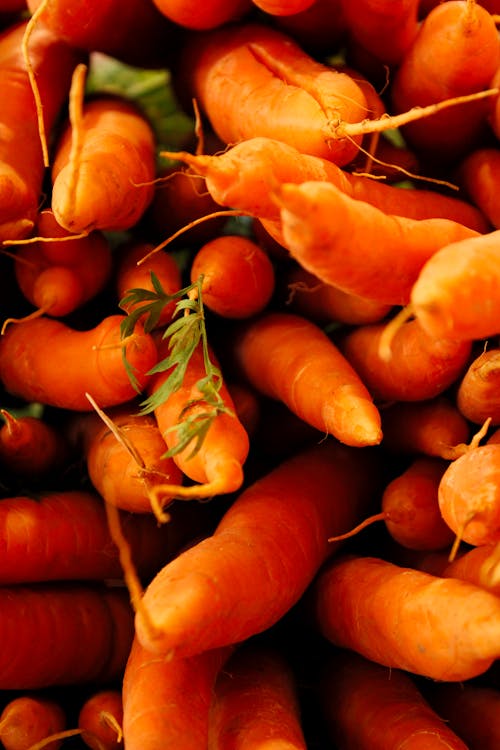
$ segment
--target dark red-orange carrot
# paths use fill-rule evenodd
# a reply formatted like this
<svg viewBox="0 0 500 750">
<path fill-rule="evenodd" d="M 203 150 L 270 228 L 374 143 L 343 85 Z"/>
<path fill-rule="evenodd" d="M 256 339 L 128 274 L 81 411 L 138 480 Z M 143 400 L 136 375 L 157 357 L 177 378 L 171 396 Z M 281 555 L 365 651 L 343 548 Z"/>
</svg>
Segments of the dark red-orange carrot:
<svg viewBox="0 0 500 750">
<path fill-rule="evenodd" d="M 156 144 L 152 126 L 146 117 L 134 104 L 123 97 L 104 96 L 82 101 L 86 66 L 80 65 L 75 70 L 70 98 L 70 122 L 63 128 L 56 145 L 51 174 L 52 178 L 51 208 L 58 223 L 72 233 L 89 232 L 96 229 L 122 231 L 128 229 L 137 223 L 152 200 L 154 188 Z"/>
<path fill-rule="evenodd" d="M 333 440 L 327 440 L 288 459 L 244 490 L 225 513 L 213 534 L 179 555 L 156 575 L 144 593 L 142 610 L 136 616 L 136 634 L 144 647 L 159 654 L 169 654 L 174 657 L 198 653 L 206 649 L 241 641 L 266 629 L 279 620 L 300 598 L 323 562 L 339 545 L 328 543 L 328 537 L 342 532 L 353 526 L 377 483 L 378 472 L 373 465 L 371 452 L 346 447 Z"/>
<path fill-rule="evenodd" d="M 457 384 L 456 397 L 456 403 L 461 413 L 469 420 L 480 425 L 489 418 L 494 426 L 500 424 L 500 396 L 498 390 L 500 382 L 500 349 L 493 347 L 482 352 L 472 362 Z"/>
<path fill-rule="evenodd" d="M 437 338 L 429 335 L 417 320 L 411 320 L 398 328 L 391 342 L 391 356 L 387 360 L 380 352 L 380 342 L 386 329 L 385 322 L 357 326 L 339 339 L 338 344 L 342 352 L 363 381 L 374 399 L 378 402 L 403 401 L 417 401 L 431 399 L 441 394 L 454 383 L 465 371 L 469 362 L 472 346 L 471 342 L 446 338 Z"/>
<path fill-rule="evenodd" d="M 0 689 L 5 690 L 29 690 L 58 685 L 73 685 L 94 681 L 118 679 L 124 668 L 127 652 L 131 645 L 133 632 L 133 618 L 127 595 L 124 589 L 99 587 L 87 584 L 53 582 L 49 584 L 20 585 L 0 588 L 2 644 L 4 657 L 0 666 Z M 116 661 L 116 643 L 124 645 Z M 112 661 L 114 669 L 108 669 Z"/>
<path fill-rule="evenodd" d="M 463 159 L 457 169 L 457 179 L 462 189 L 472 203 L 480 209 L 495 229 L 500 229 L 500 214 L 495 197 L 500 180 L 500 148 L 493 147 L 476 148 Z"/>
<path fill-rule="evenodd" d="M 148 379 L 147 372 L 156 363 L 157 355 L 156 345 L 150 335 L 137 331 L 130 342 L 122 345 L 120 336 L 120 325 L 123 319 L 123 315 L 109 315 L 92 329 L 82 331 L 70 327 L 61 321 L 43 316 L 25 322 L 21 325 L 9 327 L 0 339 L 0 380 L 7 392 L 29 401 L 36 401 L 66 409 L 88 411 L 93 409 L 85 394 L 89 392 L 100 407 L 116 405 L 133 399 L 137 392 L 123 363 L 122 346 L 126 344 L 127 358 L 132 368 L 139 388 L 144 388 Z"/>
<path fill-rule="evenodd" d="M 321 633 L 335 645 L 350 649 L 382 665 L 445 681 L 462 681 L 484 673 L 499 656 L 498 634 L 500 623 L 500 601 L 497 596 L 474 585 L 457 579 L 437 577 L 421 571 L 399 566 L 372 556 L 342 555 L 333 559 L 318 577 L 311 597 L 315 620 Z"/>
<path fill-rule="evenodd" d="M 250 750 L 257 750 L 264 747 L 280 747 L 289 750 L 305 750 L 306 744 L 304 734 L 296 680 L 291 667 L 282 655 L 275 649 L 249 645 L 244 645 L 233 653 L 216 680 L 209 721 L 208 750 L 228 750 L 240 746 Z"/>
<path fill-rule="evenodd" d="M 0 740 L 5 750 L 28 750 L 31 746 L 44 740 L 52 735 L 64 731 L 66 724 L 66 715 L 62 705 L 55 700 L 34 692 L 14 697 L 5 704 L 0 714 Z M 63 740 L 56 740 L 43 746 L 49 750 L 58 750 Z"/>
<path fill-rule="evenodd" d="M 267 311 L 258 318 L 250 321 L 235 333 L 231 350 L 234 360 L 242 375 L 256 390 L 266 396 L 280 400 L 292 411 L 311 426 L 326 434 L 332 434 L 342 442 L 354 446 L 373 445 L 379 443 L 382 437 L 380 426 L 380 415 L 366 387 L 351 365 L 320 327 L 303 317 L 290 313 Z"/>
<path fill-rule="evenodd" d="M 246 14 L 252 7 L 251 0 L 213 0 L 202 6 L 194 0 L 154 0 L 154 4 L 165 16 L 178 25 L 195 31 L 213 29 L 231 22 L 238 20 Z"/>
<path fill-rule="evenodd" d="M 81 731 L 82 741 L 93 750 L 118 750 L 123 746 L 122 737 L 123 707 L 122 691 L 117 688 L 100 689 L 91 694 L 83 703 L 78 714 L 78 726 Z"/>
<path fill-rule="evenodd" d="M 5 471 L 12 477 L 21 478 L 25 481 L 34 481 L 46 479 L 51 472 L 62 469 L 68 462 L 71 454 L 62 431 L 43 418 L 30 415 L 17 416 L 4 409 L 0 409 L 4 422 L 0 429 L 0 463 Z"/>
<path fill-rule="evenodd" d="M 399 750 L 406 747 L 415 750 L 468 750 L 465 744 L 437 711 L 432 709 L 410 674 L 398 669 L 388 669 L 347 650 L 337 651 L 329 657 L 319 689 L 319 696 L 324 716 L 332 741 L 346 750 Z"/>
<path fill-rule="evenodd" d="M 271 260 L 262 248 L 252 239 L 238 235 L 226 234 L 215 238 L 198 248 L 192 260 L 190 274 L 192 284 L 202 275 L 201 289 L 204 306 L 223 317 L 239 319 L 247 318 L 262 312 L 270 301 L 274 291 L 275 275 Z"/>
<path fill-rule="evenodd" d="M 274 19 L 274 24 L 297 41 L 305 50 L 316 56 L 327 54 L 343 40 L 346 25 L 341 0 L 316 0 L 309 7 L 292 15 L 278 16 Z"/>
<path fill-rule="evenodd" d="M 334 127 L 342 122 L 357 122 L 367 117 L 367 103 L 361 88 L 351 77 L 317 61 L 302 50 L 299 45 L 284 33 L 259 23 L 247 23 L 197 35 L 186 44 L 178 60 L 178 77 L 186 91 L 198 101 L 201 110 L 208 118 L 212 128 L 225 144 L 231 144 L 256 136 L 268 136 L 289 143 L 304 152 L 318 155 L 342 165 L 347 164 L 355 155 L 362 136 L 341 139 L 335 136 Z"/>
<path fill-rule="evenodd" d="M 177 750 L 198 750 L 207 746 L 209 715 L 215 681 L 231 651 L 231 646 L 206 651 L 186 659 L 171 660 L 167 657 L 149 653 L 135 637 L 128 659 L 123 680 L 123 732 L 124 744 L 127 750 Z"/>
<path fill-rule="evenodd" d="M 42 195 L 44 172 L 44 157 L 40 143 L 38 115 L 22 50 L 22 41 L 27 22 L 9 25 L 0 35 L 0 87 L 2 91 L 2 137 L 0 141 L 0 177 L 1 191 L 0 240 L 10 240 L 26 237 L 33 228 Z M 38 28 L 33 32 L 30 44 L 30 57 L 33 74 L 36 78 L 44 104 L 41 116 L 45 130 L 50 133 L 66 101 L 74 66 L 80 61 L 81 55 L 46 28 Z"/>
<path fill-rule="evenodd" d="M 270 15 L 283 16 L 292 15 L 307 10 L 316 0 L 253 0 L 253 3 L 259 8 Z"/>
</svg>

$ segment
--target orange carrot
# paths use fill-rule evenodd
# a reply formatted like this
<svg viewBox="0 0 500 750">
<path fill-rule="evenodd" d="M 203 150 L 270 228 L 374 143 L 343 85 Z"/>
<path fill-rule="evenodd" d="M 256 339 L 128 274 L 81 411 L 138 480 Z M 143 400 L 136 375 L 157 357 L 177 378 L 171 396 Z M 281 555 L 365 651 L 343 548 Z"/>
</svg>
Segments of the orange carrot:
<svg viewBox="0 0 500 750">
<path fill-rule="evenodd" d="M 251 317 L 264 310 L 270 301 L 274 291 L 275 279 L 274 269 L 269 257 L 254 240 L 241 236 L 227 234 L 215 238 L 199 248 L 193 258 L 190 270 L 190 275 L 192 284 L 202 275 L 201 290 L 205 307 L 221 316 L 235 319 Z"/>
<path fill-rule="evenodd" d="M 469 582 L 486 589 L 499 596 L 500 592 L 500 584 L 498 580 L 497 570 L 498 554 L 499 549 L 497 543 L 491 543 L 469 548 L 450 561 L 449 559 L 440 574 L 446 577 L 457 578 Z"/>
<path fill-rule="evenodd" d="M 463 741 L 431 707 L 411 676 L 398 669 L 388 669 L 349 651 L 338 651 L 329 658 L 320 689 L 320 698 L 325 719 L 333 742 L 346 750 L 397 750 L 404 747 L 429 750 L 468 750 Z"/>
<path fill-rule="evenodd" d="M 0 740 L 5 750 L 27 750 L 32 746 L 54 734 L 63 731 L 66 725 L 66 717 L 65 712 L 61 705 L 55 700 L 34 693 L 16 696 L 5 704 L 0 715 Z M 43 746 L 50 750 L 57 750 L 63 742 L 56 740 Z"/>
<path fill-rule="evenodd" d="M 139 221 L 152 199 L 155 173 L 155 138 L 152 126 L 135 105 L 123 98 L 103 95 L 90 101 L 81 101 L 86 67 L 80 64 L 75 70 L 70 98 L 70 123 L 64 128 L 56 145 L 52 174 L 52 193 L 51 206 L 58 223 L 70 232 L 79 233 L 94 230 L 127 230 Z"/>
<path fill-rule="evenodd" d="M 7 391 L 29 402 L 34 401 L 67 409 L 87 411 L 93 409 L 85 395 L 88 391 L 102 408 L 131 400 L 137 394 L 123 362 L 120 341 L 120 325 L 123 319 L 122 315 L 112 315 L 105 318 L 92 329 L 82 331 L 71 328 L 61 321 L 43 316 L 9 328 L 0 339 L 0 380 Z M 147 372 L 156 363 L 157 351 L 151 335 L 138 332 L 126 346 L 128 360 L 137 380 L 138 388 L 144 387 L 147 381 Z"/>
<path fill-rule="evenodd" d="M 82 741 L 93 750 L 118 750 L 122 745 L 123 702 L 121 690 L 108 688 L 96 691 L 87 698 L 81 707 L 78 714 L 78 726 L 82 733 Z"/>
<path fill-rule="evenodd" d="M 499 656 L 498 633 L 500 625 L 500 602 L 497 596 L 465 581 L 450 578 L 446 579 L 369 556 L 345 555 L 330 561 L 315 583 L 312 597 L 315 620 L 321 633 L 335 645 L 352 650 L 381 665 L 401 669 L 438 680 L 462 681 L 484 673 Z"/>
<path fill-rule="evenodd" d="M 495 197 L 500 178 L 500 149 L 496 147 L 475 149 L 462 160 L 457 169 L 458 180 L 464 192 L 473 203 L 477 205 L 490 222 L 493 228 L 500 229 L 500 215 Z"/>
<path fill-rule="evenodd" d="M 212 0 L 202 6 L 193 0 L 153 0 L 156 7 L 168 18 L 176 24 L 192 30 L 203 30 L 216 28 L 232 21 L 238 20 L 252 8 L 251 0 Z"/>
<path fill-rule="evenodd" d="M 177 750 L 181 747 L 185 750 L 196 750 L 207 746 L 209 715 L 215 680 L 231 652 L 231 646 L 204 652 L 187 659 L 172 660 L 149 652 L 134 638 L 123 680 L 123 734 L 125 747 L 129 750 Z"/>
<path fill-rule="evenodd" d="M 256 136 L 268 136 L 291 144 L 301 151 L 329 159 L 340 165 L 347 164 L 355 155 L 362 136 L 341 139 L 335 136 L 334 127 L 342 122 L 356 122 L 366 117 L 367 107 L 366 100 L 360 87 L 351 77 L 315 60 L 306 53 L 287 35 L 258 23 L 246 23 L 226 29 L 219 29 L 196 36 L 186 44 L 178 60 L 178 75 L 188 93 L 198 101 L 201 111 L 205 113 L 213 129 L 224 143 L 231 144 Z"/>
<path fill-rule="evenodd" d="M 210 715 L 208 746 L 209 750 L 231 750 L 239 745 L 250 750 L 256 750 L 268 746 L 285 747 L 289 750 L 305 750 L 306 744 L 302 727 L 301 713 L 295 677 L 289 664 L 276 649 L 247 645 L 243 645 L 231 655 L 223 670 L 219 674 L 215 683 L 213 700 Z"/>
<path fill-rule="evenodd" d="M 156 653 L 179 657 L 243 640 L 266 629 L 279 620 L 300 598 L 323 562 L 339 546 L 328 542 L 328 537 L 352 527 L 375 484 L 377 472 L 373 465 L 371 453 L 343 446 L 332 440 L 328 440 L 285 461 L 243 491 L 222 517 L 214 533 L 182 553 L 164 567 L 145 589 L 142 609 L 136 616 L 136 634 L 143 646 Z M 147 622 L 143 612 L 150 614 Z"/>
<path fill-rule="evenodd" d="M 430 336 L 417 320 L 411 320 L 397 330 L 391 343 L 391 357 L 387 360 L 380 352 L 380 341 L 386 329 L 385 322 L 357 326 L 339 339 L 338 344 L 342 352 L 363 381 L 374 399 L 379 402 L 402 401 L 417 401 L 431 399 L 442 393 L 454 383 L 466 370 L 471 352 L 471 342 Z"/>
<path fill-rule="evenodd" d="M 6 409 L 0 409 L 0 413 L 4 419 L 4 423 L 0 429 L 0 463 L 8 475 L 12 478 L 18 478 L 30 482 L 36 482 L 47 478 L 51 472 L 62 469 L 70 460 L 70 451 L 63 434 L 57 427 L 41 417 L 27 415 L 16 417 Z"/>
<path fill-rule="evenodd" d="M 417 220 L 386 213 L 367 202 L 351 198 L 329 182 L 311 181 L 300 184 L 285 183 L 276 188 L 276 199 L 280 207 L 283 241 L 293 257 L 305 268 L 322 280 L 346 291 L 391 304 L 405 304 L 409 302 L 412 287 L 426 261 L 442 247 L 459 240 L 483 237 L 462 224 L 451 220 L 435 218 Z M 392 274 L 385 273 L 389 267 Z"/>
<path fill-rule="evenodd" d="M 236 365 L 245 379 L 259 392 L 266 396 L 280 400 L 292 411 L 310 425 L 324 433 L 333 435 L 342 442 L 354 446 L 373 445 L 379 443 L 382 437 L 380 426 L 380 416 L 367 389 L 355 371 L 328 336 L 315 324 L 300 316 L 290 313 L 267 311 L 263 315 L 241 327 L 235 334 L 231 350 Z"/>
<path fill-rule="evenodd" d="M 280 16 L 283 15 L 292 15 L 296 13 L 304 11 L 312 5 L 315 0 L 253 0 L 254 4 L 263 11 L 272 15 Z"/>
<path fill-rule="evenodd" d="M 498 386 L 500 382 L 500 348 L 493 347 L 484 351 L 474 359 L 467 370 L 459 381 L 456 393 L 456 403 L 461 413 L 470 421 L 481 424 L 487 419 L 491 419 L 491 424 L 495 426 L 500 424 L 500 398 L 498 394 Z"/>
</svg>

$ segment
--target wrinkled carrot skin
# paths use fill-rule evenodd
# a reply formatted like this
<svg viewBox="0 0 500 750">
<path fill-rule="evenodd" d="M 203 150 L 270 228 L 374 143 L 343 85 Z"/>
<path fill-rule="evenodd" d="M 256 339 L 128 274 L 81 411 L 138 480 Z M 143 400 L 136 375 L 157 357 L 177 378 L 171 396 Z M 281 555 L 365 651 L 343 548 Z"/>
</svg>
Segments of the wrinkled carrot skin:
<svg viewBox="0 0 500 750">
<path fill-rule="evenodd" d="M 0 410 L 5 423 L 0 427 L 0 463 L 5 471 L 12 477 L 22 477 L 26 480 L 33 481 L 46 478 L 51 471 L 59 470 L 69 461 L 70 455 L 66 441 L 61 431 L 53 425 L 43 419 L 28 415 L 15 417 L 5 410 Z"/>
<path fill-rule="evenodd" d="M 73 129 L 70 124 L 64 128 L 56 145 L 52 170 L 52 191 L 51 206 L 58 223 L 70 232 L 89 232 L 96 229 L 114 231 L 127 230 L 138 222 L 151 202 L 154 191 L 153 181 L 155 177 L 155 136 L 151 125 L 142 113 L 130 102 L 121 97 L 102 96 L 84 103 L 82 123 L 82 146 L 78 164 L 75 192 L 72 196 L 70 189 L 73 172 L 70 156 Z"/>
<path fill-rule="evenodd" d="M 235 363 L 244 378 L 259 392 L 266 396 L 280 400 L 293 412 L 307 423 L 324 433 L 333 435 L 345 444 L 359 447 L 378 444 L 382 438 L 380 426 L 380 414 L 364 384 L 340 351 L 319 326 L 296 314 L 269 311 L 241 328 L 234 337 L 231 352 Z"/>
<path fill-rule="evenodd" d="M 231 651 L 231 646 L 207 651 L 187 659 L 177 659 L 172 661 L 165 657 L 149 653 L 134 637 L 123 680 L 123 728 L 124 744 L 127 750 L 168 750 L 197 750 L 207 746 L 209 715 L 215 681 Z"/>
<path fill-rule="evenodd" d="M 414 284 L 425 262 L 441 248 L 451 243 L 480 235 L 458 222 L 439 218 L 417 220 L 392 214 L 388 214 L 366 202 L 349 197 L 330 182 L 309 181 L 299 185 L 286 182 L 276 188 L 276 196 L 281 209 L 281 228 L 284 244 L 298 263 L 324 281 L 337 286 L 345 291 L 390 304 L 407 304 Z M 377 243 L 371 242 L 376 227 Z M 391 275 L 386 274 L 386 268 L 391 268 Z"/>
<path fill-rule="evenodd" d="M 441 481 L 439 489 L 439 502 L 442 515 L 447 524 L 464 541 L 473 545 L 491 544 L 500 541 L 500 447 L 497 443 L 479 446 L 459 457 L 449 465 Z"/>
<path fill-rule="evenodd" d="M 58 37 L 74 47 L 89 52 L 100 52 L 117 58 L 131 65 L 137 65 L 146 67 L 168 62 L 169 48 L 173 44 L 175 27 L 152 4 L 143 0 L 129 0 L 126 5 L 112 0 L 101 2 L 92 2 L 77 0 L 69 3 L 64 0 L 48 0 L 45 8 L 41 14 L 38 23 L 52 30 Z M 43 0 L 24 0 L 32 14 L 39 8 Z"/>
<path fill-rule="evenodd" d="M 452 97 L 476 92 L 488 88 L 500 63 L 500 47 L 496 25 L 490 13 L 479 4 L 454 0 L 440 4 L 431 10 L 423 21 L 416 39 L 395 74 L 391 89 L 391 101 L 393 110 L 397 113 L 406 111 L 414 106 L 424 106 Z M 441 161 L 455 158 L 469 151 L 483 131 L 491 104 L 487 99 L 455 107 L 409 124 L 401 130 L 410 145 L 423 151 L 430 157 L 437 155 Z"/>
<path fill-rule="evenodd" d="M 323 562 L 338 548 L 338 544 L 328 542 L 329 536 L 348 530 L 356 522 L 374 487 L 377 474 L 370 453 L 341 446 L 334 441 L 325 441 L 288 459 L 243 491 L 222 518 L 213 534 L 182 553 L 157 574 L 145 591 L 143 605 L 156 629 L 152 633 L 141 613 L 136 616 L 136 634 L 144 647 L 157 653 L 179 657 L 197 653 L 207 649 L 241 641 L 268 628 L 282 617 L 300 598 Z"/>
<path fill-rule="evenodd" d="M 0 241 L 27 237 L 34 225 L 41 197 L 44 174 L 44 164 L 39 135 L 36 108 L 21 48 L 26 22 L 19 22 L 2 31 L 0 37 L 0 87 L 2 91 L 2 138 L 0 142 L 0 183 L 2 208 L 0 214 Z M 45 128 L 49 133 L 65 103 L 69 90 L 73 68 L 83 56 L 46 29 L 39 28 L 34 30 L 29 43 L 30 59 L 43 102 L 43 115 Z"/>
<path fill-rule="evenodd" d="M 500 740 L 500 722 L 499 718 L 500 700 L 500 692 L 494 687 L 477 685 L 472 683 L 456 684 L 434 684 L 425 686 L 425 696 L 433 708 L 447 723 L 453 731 L 460 735 L 467 744 L 468 750 L 497 750 Z"/>
<path fill-rule="evenodd" d="M 286 748 L 290 750 L 306 750 L 306 744 L 302 728 L 301 714 L 295 677 L 288 662 L 276 650 L 249 646 L 235 651 L 219 674 L 214 687 L 214 697 L 210 714 L 208 744 L 209 750 L 228 750 L 240 746 L 250 750 L 257 750 L 267 745 Z"/>
<path fill-rule="evenodd" d="M 434 338 L 425 331 L 417 320 L 411 320 L 398 329 L 391 343 L 391 357 L 386 361 L 380 354 L 380 342 L 386 327 L 386 322 L 358 326 L 339 340 L 339 347 L 365 384 L 372 396 L 377 402 L 402 401 L 417 401 L 434 398 L 442 393 L 454 383 L 464 372 L 469 361 L 472 346 L 470 341 Z"/>
<path fill-rule="evenodd" d="M 476 357 L 458 383 L 456 394 L 456 403 L 461 413 L 469 420 L 480 425 L 487 419 L 491 419 L 491 424 L 495 426 L 500 424 L 500 397 L 499 393 L 500 377 L 500 349 L 492 348 L 484 351 Z"/>
<path fill-rule="evenodd" d="M 500 148 L 496 147 L 478 148 L 474 150 L 463 159 L 457 170 L 458 182 L 467 196 L 482 212 L 488 219 L 494 229 L 500 229 L 500 213 L 495 196 L 498 192 L 498 186 L 500 182 Z"/>
<path fill-rule="evenodd" d="M 246 14 L 252 7 L 251 0 L 214 0 L 202 6 L 195 0 L 154 0 L 156 7 L 168 18 L 175 23 L 190 30 L 199 31 L 214 29 L 227 23 L 238 20 Z"/>
<path fill-rule="evenodd" d="M 500 622 L 500 602 L 497 596 L 465 581 L 438 577 L 410 568 L 405 568 L 374 557 L 347 555 L 332 560 L 317 581 L 312 598 L 314 615 L 320 632 L 335 645 L 352 650 L 384 666 L 397 668 L 434 679 L 457 682 L 483 674 L 498 657 L 498 630 Z"/>
<path fill-rule="evenodd" d="M 463 741 L 431 707 L 411 677 L 401 670 L 385 668 L 349 651 L 338 651 L 330 657 L 320 688 L 320 699 L 332 740 L 345 750 L 398 750 L 404 747 L 413 750 L 468 750 Z"/>
<path fill-rule="evenodd" d="M 178 75 L 186 91 L 197 100 L 215 132 L 225 144 L 231 144 L 257 136 L 268 136 L 289 143 L 300 151 L 329 159 L 341 166 L 347 164 L 356 154 L 360 138 L 340 139 L 335 136 L 334 127 L 343 122 L 358 122 L 366 117 L 367 103 L 361 88 L 351 77 L 316 61 L 306 53 L 287 35 L 258 23 L 246 23 L 229 29 L 220 29 L 196 36 L 186 44 L 179 57 Z M 233 70 L 238 70 L 238 76 L 234 77 Z"/>
<path fill-rule="evenodd" d="M 301 152 L 292 145 L 270 137 L 255 137 L 242 141 L 218 155 L 197 155 L 186 152 L 173 152 L 172 156 L 180 159 L 205 178 L 207 189 L 216 203 L 248 212 L 260 219 L 275 219 L 279 217 L 279 204 L 273 199 L 276 184 L 299 183 L 314 180 L 331 182 L 350 197 L 365 201 L 386 212 L 415 219 L 438 217 L 460 222 L 478 232 L 488 231 L 490 226 L 480 210 L 467 201 L 439 193 L 430 189 L 401 188 L 361 175 L 352 175 L 327 159 Z"/>
<path fill-rule="evenodd" d="M 0 506 L 0 520 L 2 559 L 2 567 L 0 573 L 0 585 L 59 580 L 88 580 L 121 579 L 123 575 L 118 551 L 110 536 L 104 507 L 100 496 L 86 491 L 71 490 L 62 492 L 42 492 L 37 500 L 23 495 L 2 498 Z M 150 516 L 123 513 L 121 519 L 124 534 L 130 545 L 138 574 L 146 579 L 155 573 L 159 565 L 163 565 L 175 549 L 170 542 L 171 533 L 157 528 L 157 524 Z"/>
<path fill-rule="evenodd" d="M 55 582 L 51 584 L 34 584 L 0 588 L 2 642 L 5 649 L 5 657 L 0 667 L 0 685 L 2 690 L 20 690 L 44 688 L 54 685 L 71 685 L 94 681 L 117 679 L 124 668 L 133 633 L 133 616 L 125 590 L 101 588 L 85 584 Z M 120 654 L 116 650 L 116 643 L 120 644 Z"/>
<path fill-rule="evenodd" d="M 470 425 L 453 402 L 447 396 L 438 396 L 437 398 L 416 402 L 397 402 L 382 410 L 382 426 L 384 437 L 384 446 L 392 453 L 409 455 L 417 453 L 448 459 L 456 457 L 456 453 L 471 437 Z"/>
<path fill-rule="evenodd" d="M 123 719 L 123 703 L 121 690 L 109 688 L 97 691 L 87 698 L 81 707 L 78 716 L 78 726 L 82 731 L 82 741 L 93 750 L 118 750 L 123 745 L 117 730 L 121 730 Z M 108 723 L 107 716 L 111 718 L 117 725 Z"/>
<path fill-rule="evenodd" d="M 34 693 L 14 697 L 3 707 L 0 717 L 0 740 L 5 750 L 24 750 L 54 734 L 63 731 L 66 725 L 66 716 L 62 707 L 58 702 Z M 49 750 L 57 750 L 62 745 L 62 740 L 56 740 L 44 746 Z"/>
<path fill-rule="evenodd" d="M 84 393 L 89 392 L 100 407 L 112 406 L 131 400 L 136 394 L 123 364 L 120 342 L 120 325 L 123 315 L 112 315 L 105 318 L 92 329 L 85 331 L 72 329 L 60 320 L 44 317 L 27 321 L 20 325 L 11 325 L 0 340 L 0 380 L 7 391 L 27 401 L 38 401 L 45 404 L 71 410 L 90 411 L 92 407 Z M 140 387 L 144 387 L 148 379 L 147 372 L 156 363 L 157 353 L 156 346 L 150 334 L 139 333 L 126 347 L 128 360 L 134 369 Z M 111 348 L 100 348 L 111 344 Z"/>
<path fill-rule="evenodd" d="M 500 229 L 487 234 L 451 243 L 440 250 L 424 264 L 411 291 L 411 304 L 415 315 L 429 335 L 470 340 L 480 339 L 495 335 L 499 332 L 497 298 L 497 291 L 500 280 Z"/>
<path fill-rule="evenodd" d="M 136 404 L 108 410 L 107 415 L 122 434 L 125 441 L 136 453 L 132 455 L 130 449 L 123 445 L 97 413 L 87 413 L 78 415 L 70 428 L 71 437 L 86 459 L 87 472 L 94 487 L 103 499 L 117 507 L 133 513 L 150 513 L 152 509 L 148 489 L 157 482 L 181 484 L 184 476 L 171 457 L 164 456 L 167 450 L 167 446 L 159 430 L 155 418 L 150 415 L 139 415 Z"/>
</svg>

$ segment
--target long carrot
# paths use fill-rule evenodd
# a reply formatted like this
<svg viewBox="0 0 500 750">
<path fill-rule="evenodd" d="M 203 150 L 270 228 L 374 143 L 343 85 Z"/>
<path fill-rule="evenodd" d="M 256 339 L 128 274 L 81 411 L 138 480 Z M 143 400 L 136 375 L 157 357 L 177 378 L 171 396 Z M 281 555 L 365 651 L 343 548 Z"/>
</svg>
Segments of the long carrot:
<svg viewBox="0 0 500 750">
<path fill-rule="evenodd" d="M 14 697 L 4 705 L 0 714 L 0 740 L 5 750 L 24 750 L 56 733 L 63 731 L 66 725 L 66 714 L 61 704 L 55 700 L 33 692 Z M 44 746 L 49 750 L 58 750 L 62 743 L 56 740 Z"/>
<path fill-rule="evenodd" d="M 265 395 L 282 401 L 303 420 L 320 431 L 334 436 L 346 444 L 355 446 L 372 445 L 379 443 L 382 438 L 380 426 L 380 415 L 365 385 L 340 351 L 319 326 L 296 314 L 268 311 L 257 319 L 250 321 L 235 334 L 231 352 L 236 365 L 252 386 Z"/>
<path fill-rule="evenodd" d="M 323 562 L 338 546 L 328 544 L 328 537 L 350 527 L 373 490 L 377 473 L 371 461 L 372 455 L 360 449 L 352 449 L 328 440 L 287 460 L 245 489 L 226 512 L 212 535 L 185 551 L 162 569 L 147 587 L 143 599 L 143 610 L 136 615 L 136 634 L 144 647 L 157 653 L 178 657 L 246 639 L 276 623 L 300 598 Z M 142 615 L 148 611 L 148 620 Z"/>
<path fill-rule="evenodd" d="M 130 380 L 129 375 L 123 361 L 120 337 L 120 325 L 124 316 L 112 315 L 106 317 L 93 328 L 85 331 L 74 329 L 59 320 L 43 316 L 9 328 L 0 339 L 0 380 L 7 391 L 27 401 L 35 401 L 67 409 L 87 411 L 93 409 L 85 394 L 89 391 L 101 408 L 132 400 L 137 392 Z M 133 370 L 139 388 L 144 387 L 148 379 L 147 372 L 156 363 L 157 355 L 156 345 L 150 335 L 138 332 L 126 346 L 128 361 Z"/>
<path fill-rule="evenodd" d="M 320 631 L 328 640 L 341 647 L 348 648 L 382 665 L 401 669 L 438 680 L 462 681 L 484 673 L 498 657 L 498 632 L 500 625 L 500 603 L 498 597 L 470 583 L 456 579 L 436 577 L 424 572 L 399 566 L 375 557 L 348 555 L 333 559 L 317 580 L 312 597 L 315 620 Z"/>
</svg>

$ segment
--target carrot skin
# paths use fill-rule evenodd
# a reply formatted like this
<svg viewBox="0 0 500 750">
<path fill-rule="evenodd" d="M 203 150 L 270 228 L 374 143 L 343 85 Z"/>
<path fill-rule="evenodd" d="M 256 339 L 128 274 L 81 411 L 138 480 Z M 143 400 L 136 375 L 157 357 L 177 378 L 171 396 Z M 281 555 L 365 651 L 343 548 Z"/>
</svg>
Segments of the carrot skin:
<svg viewBox="0 0 500 750">
<path fill-rule="evenodd" d="M 251 0 L 213 0 L 205 6 L 201 6 L 196 0 L 154 0 L 156 7 L 169 19 L 180 26 L 196 31 L 214 29 L 227 23 L 238 20 L 246 14 L 252 7 Z"/>
<path fill-rule="evenodd" d="M 449 578 L 445 579 L 375 558 L 349 555 L 332 560 L 316 582 L 312 597 L 314 617 L 321 633 L 335 645 L 352 650 L 384 666 L 393 667 L 434 679 L 454 682 L 468 679 L 484 673 L 498 657 L 498 633 L 500 625 L 500 602 L 497 596 L 467 582 Z"/>
<path fill-rule="evenodd" d="M 78 726 L 82 731 L 82 741 L 93 750 L 119 750 L 122 744 L 118 731 L 121 730 L 123 719 L 123 703 L 121 689 L 109 689 L 99 690 L 86 699 L 80 709 L 78 716 Z M 114 723 L 109 723 L 108 716 Z"/>
<path fill-rule="evenodd" d="M 31 482 L 38 482 L 46 480 L 51 471 L 58 470 L 68 464 L 71 454 L 63 434 L 58 428 L 42 418 L 27 415 L 16 418 L 6 410 L 0 410 L 5 422 L 0 429 L 0 463 L 10 477 L 16 479 L 22 478 Z"/>
<path fill-rule="evenodd" d="M 457 169 L 458 182 L 467 196 L 482 212 L 487 218 L 494 229 L 500 229 L 500 215 L 495 197 L 497 193 L 500 177 L 500 149 L 496 146 L 488 148 L 476 148 L 463 159 Z"/>
<path fill-rule="evenodd" d="M 500 381 L 500 349 L 494 347 L 484 351 L 473 360 L 467 370 L 459 381 L 456 393 L 456 403 L 461 413 L 469 420 L 478 424 L 483 424 L 486 419 L 491 419 L 491 425 L 496 426 L 500 424 L 500 400 L 498 388 Z"/>
<path fill-rule="evenodd" d="M 63 731 L 66 725 L 66 716 L 62 707 L 57 701 L 34 694 L 20 695 L 12 699 L 4 706 L 0 715 L 0 740 L 5 750 L 25 750 L 55 733 Z M 49 750 L 58 750 L 63 740 L 56 740 L 44 746 Z"/>
<path fill-rule="evenodd" d="M 326 441 L 287 460 L 242 492 L 223 517 L 213 534 L 184 552 L 160 571 L 147 587 L 142 601 L 154 627 L 154 631 L 139 611 L 136 617 L 136 634 L 144 647 L 151 651 L 181 657 L 230 643 L 239 642 L 267 628 L 281 618 L 301 596 L 324 560 L 336 549 L 336 545 L 327 541 L 328 537 L 351 527 L 374 485 L 377 474 L 371 462 L 372 456 L 359 449 L 351 449 L 331 441 Z"/>
</svg>

